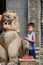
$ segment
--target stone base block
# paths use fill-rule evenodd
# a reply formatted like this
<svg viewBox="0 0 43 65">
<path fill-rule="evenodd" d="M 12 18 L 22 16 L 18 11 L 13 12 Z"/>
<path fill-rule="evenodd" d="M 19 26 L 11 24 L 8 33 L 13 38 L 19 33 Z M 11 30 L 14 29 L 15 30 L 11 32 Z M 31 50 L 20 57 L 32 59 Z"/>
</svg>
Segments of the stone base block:
<svg viewBox="0 0 43 65">
<path fill-rule="evenodd" d="M 23 59 L 19 59 L 20 65 L 36 65 L 35 59 L 34 59 L 30 60 L 32 59 L 27 60 Z"/>
<path fill-rule="evenodd" d="M 6 65 L 17 65 L 17 64 L 13 62 L 10 62 Z"/>
</svg>

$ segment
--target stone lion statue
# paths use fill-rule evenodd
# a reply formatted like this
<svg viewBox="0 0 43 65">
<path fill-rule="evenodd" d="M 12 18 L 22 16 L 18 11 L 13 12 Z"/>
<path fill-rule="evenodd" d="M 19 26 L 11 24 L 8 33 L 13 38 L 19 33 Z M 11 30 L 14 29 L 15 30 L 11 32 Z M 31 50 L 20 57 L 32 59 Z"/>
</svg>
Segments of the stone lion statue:
<svg viewBox="0 0 43 65">
<path fill-rule="evenodd" d="M 26 44 L 29 43 L 27 41 L 22 39 L 23 38 L 20 38 L 18 34 L 19 34 L 20 30 L 20 25 L 18 17 L 16 13 L 11 11 L 7 11 L 3 13 L 3 20 L 2 18 L 3 22 L 3 31 L 1 35 L 0 36 L 0 62 L 2 65 L 6 65 L 6 63 L 9 63 L 7 65 L 17 65 L 18 63 L 18 57 L 20 57 L 24 55 L 25 51 L 25 49 L 30 48 L 27 46 L 30 46 Z"/>
</svg>

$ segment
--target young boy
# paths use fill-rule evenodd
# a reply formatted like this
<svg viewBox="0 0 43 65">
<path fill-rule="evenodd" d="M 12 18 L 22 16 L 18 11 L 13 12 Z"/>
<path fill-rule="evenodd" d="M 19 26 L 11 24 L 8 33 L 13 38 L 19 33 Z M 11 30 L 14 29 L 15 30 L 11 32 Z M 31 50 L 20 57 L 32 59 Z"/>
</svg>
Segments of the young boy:
<svg viewBox="0 0 43 65">
<path fill-rule="evenodd" d="M 29 55 L 32 56 L 33 56 L 34 60 L 36 58 L 35 53 L 35 45 L 34 47 L 35 39 L 35 35 L 34 28 L 34 24 L 33 23 L 29 23 L 27 26 L 28 32 L 27 37 L 25 37 L 23 38 L 29 42 Z"/>
</svg>

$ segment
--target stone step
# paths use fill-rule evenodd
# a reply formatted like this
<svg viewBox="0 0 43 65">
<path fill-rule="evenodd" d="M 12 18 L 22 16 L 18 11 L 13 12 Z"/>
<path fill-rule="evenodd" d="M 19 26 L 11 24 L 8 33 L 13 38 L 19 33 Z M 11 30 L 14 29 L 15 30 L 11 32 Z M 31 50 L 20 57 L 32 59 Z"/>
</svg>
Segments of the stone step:
<svg viewBox="0 0 43 65">
<path fill-rule="evenodd" d="M 37 54 L 41 52 L 37 51 L 35 51 L 36 54 L 37 52 Z"/>
</svg>

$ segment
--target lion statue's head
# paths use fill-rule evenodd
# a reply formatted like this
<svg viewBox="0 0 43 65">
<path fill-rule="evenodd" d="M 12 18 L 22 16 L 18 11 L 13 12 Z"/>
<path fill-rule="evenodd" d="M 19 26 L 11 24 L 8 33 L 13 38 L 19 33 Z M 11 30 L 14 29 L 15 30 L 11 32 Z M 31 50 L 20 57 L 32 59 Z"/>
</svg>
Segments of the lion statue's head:
<svg viewBox="0 0 43 65">
<path fill-rule="evenodd" d="M 7 11 L 3 13 L 3 25 L 4 31 L 10 31 L 8 30 L 16 31 L 18 34 L 20 32 L 20 28 L 19 21 L 17 14 L 17 13 L 11 11 Z"/>
</svg>

